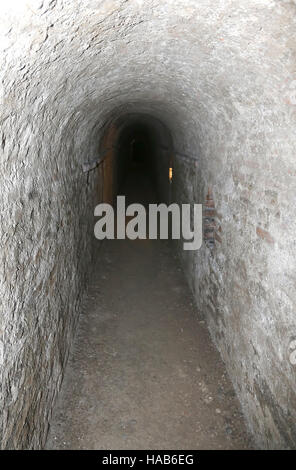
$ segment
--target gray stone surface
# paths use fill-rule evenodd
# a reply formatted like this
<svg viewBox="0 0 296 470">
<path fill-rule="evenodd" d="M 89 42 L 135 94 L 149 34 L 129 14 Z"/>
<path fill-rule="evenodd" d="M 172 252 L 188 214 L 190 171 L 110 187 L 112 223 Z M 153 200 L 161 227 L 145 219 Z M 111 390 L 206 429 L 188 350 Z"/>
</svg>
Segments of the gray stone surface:
<svg viewBox="0 0 296 470">
<path fill-rule="evenodd" d="M 214 3 L 209 0 L 117 0 L 95 1 L 29 0 L 25 2 L 12 1 L 1 4 L 0 26 L 1 72 L 1 246 L 0 283 L 1 305 L 1 440 L 3 448 L 39 448 L 43 445 L 54 400 L 60 385 L 90 265 L 94 201 L 98 200 L 99 170 L 90 174 L 89 186 L 82 171 L 82 163 L 95 158 L 104 125 L 131 112 L 147 113 L 161 120 L 171 132 L 175 149 L 194 156 L 197 164 L 190 164 L 176 154 L 174 166 L 174 197 L 180 201 L 204 202 L 209 187 L 213 192 L 220 240 L 211 251 L 205 245 L 197 254 L 183 253 L 184 265 L 199 308 L 205 315 L 212 337 L 225 362 L 252 431 L 261 447 L 296 447 L 295 367 L 288 360 L 289 341 L 295 334 L 295 175 L 295 133 L 296 97 L 295 52 L 296 15 L 295 2 L 276 0 L 220 0 Z"/>
</svg>

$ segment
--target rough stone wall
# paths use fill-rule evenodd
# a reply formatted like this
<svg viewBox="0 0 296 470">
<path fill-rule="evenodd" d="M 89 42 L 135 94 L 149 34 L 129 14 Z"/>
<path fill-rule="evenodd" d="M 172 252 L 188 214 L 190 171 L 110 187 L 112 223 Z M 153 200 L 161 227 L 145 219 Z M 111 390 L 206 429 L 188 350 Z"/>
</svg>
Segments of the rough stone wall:
<svg viewBox="0 0 296 470">
<path fill-rule="evenodd" d="M 12 135 L 10 129 L 2 128 L 6 136 L 1 172 L 2 201 L 1 226 L 2 230 L 1 271 L 1 340 L 4 348 L 1 365 L 2 403 L 2 448 L 34 448 L 42 446 L 53 401 L 59 388 L 86 280 L 87 268 L 91 260 L 92 227 L 93 223 L 88 207 L 94 207 L 94 186 L 95 180 L 92 176 L 88 187 L 86 183 L 86 175 L 82 173 L 75 157 L 73 146 L 54 145 L 50 137 L 46 138 L 29 116 L 24 116 L 24 131 L 30 135 L 29 143 L 24 142 L 19 133 Z"/>
<path fill-rule="evenodd" d="M 56 394 L 71 341 L 91 255 L 93 201 L 98 197 L 98 170 L 91 173 L 88 187 L 80 164 L 95 157 L 104 123 L 127 113 L 146 113 L 163 122 L 173 135 L 175 151 L 196 157 L 196 165 L 175 154 L 175 197 L 182 202 L 203 202 L 209 187 L 213 192 L 222 239 L 211 252 L 204 246 L 197 254 L 184 254 L 184 264 L 199 307 L 204 312 L 213 338 L 225 361 L 251 428 L 261 447 L 295 447 L 295 372 L 287 357 L 288 342 L 295 333 L 295 127 L 296 105 L 295 47 L 296 15 L 295 2 L 279 0 L 218 0 L 213 8 L 213 0 L 87 0 L 82 2 L 57 0 L 12 0 L 1 4 L 1 151 L 1 299 L 2 447 L 37 448 L 42 446 L 53 401 Z"/>
<path fill-rule="evenodd" d="M 296 322 L 295 271 L 295 141 L 292 136 L 296 114 L 294 89 L 295 49 L 290 39 L 295 28 L 295 7 L 289 7 L 290 20 L 279 14 L 279 7 L 269 13 L 265 10 L 265 20 L 268 24 L 268 34 L 256 16 L 256 28 L 267 35 L 265 42 L 254 29 L 252 44 L 253 56 L 242 81 L 243 60 L 236 68 L 232 62 L 239 59 L 230 54 L 229 63 L 223 65 L 223 72 L 215 71 L 223 93 L 213 89 L 208 97 L 208 107 L 201 122 L 211 123 L 198 132 L 197 168 L 186 159 L 177 158 L 175 175 L 176 200 L 192 200 L 205 203 L 207 191 L 212 190 L 216 209 L 216 242 L 213 250 L 205 245 L 196 253 L 182 253 L 186 273 L 194 292 L 200 311 L 204 313 L 213 339 L 225 362 L 241 402 L 245 415 L 259 447 L 266 448 L 296 448 L 296 392 L 295 367 L 290 360 L 290 344 L 295 335 Z M 266 45 L 255 52 L 255 42 Z M 226 103 L 230 95 L 234 98 L 230 106 Z M 249 21 L 249 34 L 254 25 Z"/>
</svg>

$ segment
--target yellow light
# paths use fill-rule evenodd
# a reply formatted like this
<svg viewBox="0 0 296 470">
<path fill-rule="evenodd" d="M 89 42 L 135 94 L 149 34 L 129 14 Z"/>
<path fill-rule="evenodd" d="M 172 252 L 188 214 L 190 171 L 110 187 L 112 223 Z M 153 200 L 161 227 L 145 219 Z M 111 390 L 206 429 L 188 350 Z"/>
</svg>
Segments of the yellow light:
<svg viewBox="0 0 296 470">
<path fill-rule="evenodd" d="M 169 169 L 169 177 L 170 183 L 172 180 L 173 174 L 173 170 L 171 166 Z"/>
</svg>

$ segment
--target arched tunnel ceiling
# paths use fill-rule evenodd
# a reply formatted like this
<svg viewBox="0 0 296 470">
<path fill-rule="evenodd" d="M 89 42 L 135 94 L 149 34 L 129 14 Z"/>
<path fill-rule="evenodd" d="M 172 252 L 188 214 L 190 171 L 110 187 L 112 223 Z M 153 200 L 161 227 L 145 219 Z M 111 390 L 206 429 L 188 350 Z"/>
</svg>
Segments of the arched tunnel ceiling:
<svg viewBox="0 0 296 470">
<path fill-rule="evenodd" d="M 55 128 L 60 130 L 55 138 L 75 137 L 80 152 L 79 142 L 83 142 L 118 112 L 146 112 L 163 121 L 171 131 L 177 147 L 195 153 L 201 147 L 207 147 L 211 152 L 211 141 L 215 135 L 216 145 L 225 145 L 224 135 L 239 131 L 233 129 L 232 120 L 250 122 L 248 131 L 263 126 L 273 128 L 275 115 L 281 120 L 282 108 L 288 106 L 293 92 L 295 50 L 293 33 L 296 19 L 294 3 L 277 0 L 252 0 L 248 2 L 223 0 L 217 2 L 188 0 L 165 1 L 153 0 L 100 0 L 83 2 L 50 0 L 29 0 L 23 3 L 13 0 L 4 5 L 1 17 L 5 33 L 1 41 L 3 64 L 1 75 L 3 86 L 3 118 L 22 133 L 23 121 L 30 122 L 35 131 L 40 128 L 43 134 Z M 275 113 L 264 114 L 264 106 L 272 103 Z M 234 139 L 240 140 L 240 135 L 233 135 Z"/>
</svg>

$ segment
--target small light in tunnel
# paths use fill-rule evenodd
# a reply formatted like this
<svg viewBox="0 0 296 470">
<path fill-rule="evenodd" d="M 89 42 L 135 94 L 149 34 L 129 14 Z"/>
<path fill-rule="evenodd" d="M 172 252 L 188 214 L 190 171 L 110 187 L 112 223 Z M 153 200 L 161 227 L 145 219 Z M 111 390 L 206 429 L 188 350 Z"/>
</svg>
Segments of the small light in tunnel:
<svg viewBox="0 0 296 470">
<path fill-rule="evenodd" d="M 173 171 L 172 167 L 169 167 L 169 181 L 172 182 L 173 172 Z"/>
</svg>

